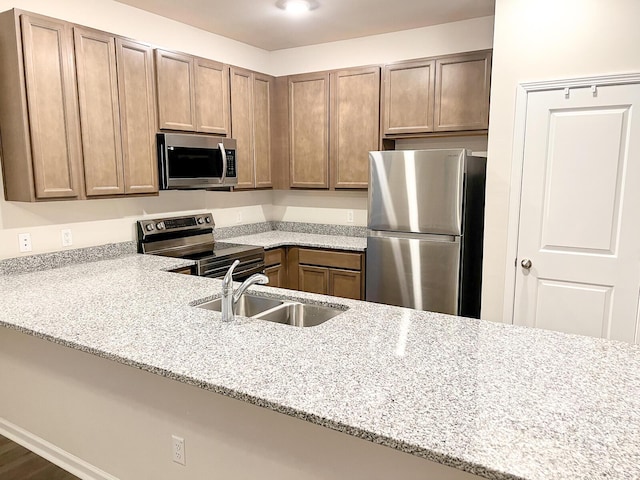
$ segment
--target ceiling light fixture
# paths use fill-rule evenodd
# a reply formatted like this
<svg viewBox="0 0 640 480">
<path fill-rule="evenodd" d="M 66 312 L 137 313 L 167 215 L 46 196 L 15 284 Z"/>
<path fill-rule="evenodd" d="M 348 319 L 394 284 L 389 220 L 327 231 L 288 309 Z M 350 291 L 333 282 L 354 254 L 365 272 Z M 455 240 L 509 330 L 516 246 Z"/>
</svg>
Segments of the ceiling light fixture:
<svg viewBox="0 0 640 480">
<path fill-rule="evenodd" d="M 279 0 L 275 3 L 277 7 L 287 12 L 295 15 L 302 14 L 315 9 L 319 6 L 317 1 L 311 0 Z"/>
</svg>

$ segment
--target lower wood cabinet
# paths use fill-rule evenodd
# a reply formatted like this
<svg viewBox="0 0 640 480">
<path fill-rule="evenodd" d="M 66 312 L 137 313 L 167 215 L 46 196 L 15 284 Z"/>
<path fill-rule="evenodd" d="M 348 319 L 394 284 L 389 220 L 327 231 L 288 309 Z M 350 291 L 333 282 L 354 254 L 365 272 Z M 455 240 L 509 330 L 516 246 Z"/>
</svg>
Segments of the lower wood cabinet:
<svg viewBox="0 0 640 480">
<path fill-rule="evenodd" d="M 283 288 L 288 288 L 287 275 L 286 250 L 285 248 L 273 248 L 265 251 L 265 274 L 269 279 L 268 286 Z"/>
<path fill-rule="evenodd" d="M 364 253 L 293 247 L 289 248 L 287 261 L 289 269 L 289 288 L 300 290 L 306 292 L 324 294 L 360 300 L 364 298 Z"/>
</svg>

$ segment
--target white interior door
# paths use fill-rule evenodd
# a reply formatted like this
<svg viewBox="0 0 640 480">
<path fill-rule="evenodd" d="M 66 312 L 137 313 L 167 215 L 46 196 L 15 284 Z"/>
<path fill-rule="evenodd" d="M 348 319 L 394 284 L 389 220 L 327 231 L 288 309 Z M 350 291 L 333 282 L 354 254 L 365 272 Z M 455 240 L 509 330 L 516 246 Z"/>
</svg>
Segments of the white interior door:
<svg viewBox="0 0 640 480">
<path fill-rule="evenodd" d="M 528 95 L 515 286 L 514 323 L 566 332 L 637 343 L 640 282 L 640 116 L 640 84 L 601 86 L 594 91 L 590 88 L 571 88 L 568 97 L 563 89 L 533 92 Z M 526 269 L 528 259 L 532 266 Z"/>
</svg>

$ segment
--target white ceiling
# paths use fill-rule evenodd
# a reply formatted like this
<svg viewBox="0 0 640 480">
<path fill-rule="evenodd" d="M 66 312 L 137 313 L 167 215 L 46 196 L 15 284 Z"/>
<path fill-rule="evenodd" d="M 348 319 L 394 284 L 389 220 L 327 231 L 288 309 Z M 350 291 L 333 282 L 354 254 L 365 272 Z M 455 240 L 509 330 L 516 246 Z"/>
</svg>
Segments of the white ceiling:
<svg viewBox="0 0 640 480">
<path fill-rule="evenodd" d="M 276 0 L 115 0 L 120 2 L 267 50 L 276 50 L 354 38 L 434 25 L 490 15 L 494 14 L 495 0 L 317 0 L 319 7 L 300 16 L 291 16 L 276 6 Z"/>
</svg>

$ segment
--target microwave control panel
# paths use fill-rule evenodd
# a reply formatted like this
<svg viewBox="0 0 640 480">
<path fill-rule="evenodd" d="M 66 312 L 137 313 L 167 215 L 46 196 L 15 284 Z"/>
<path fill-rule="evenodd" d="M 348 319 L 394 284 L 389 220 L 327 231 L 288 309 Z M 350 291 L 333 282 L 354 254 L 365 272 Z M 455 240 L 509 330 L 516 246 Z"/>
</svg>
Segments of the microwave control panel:
<svg viewBox="0 0 640 480">
<path fill-rule="evenodd" d="M 228 150 L 226 151 L 227 163 L 227 167 L 226 176 L 228 177 L 232 177 L 232 178 L 237 176 L 236 171 L 236 167 L 235 150 Z"/>
</svg>

